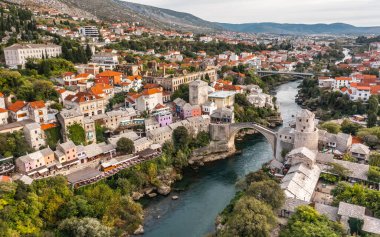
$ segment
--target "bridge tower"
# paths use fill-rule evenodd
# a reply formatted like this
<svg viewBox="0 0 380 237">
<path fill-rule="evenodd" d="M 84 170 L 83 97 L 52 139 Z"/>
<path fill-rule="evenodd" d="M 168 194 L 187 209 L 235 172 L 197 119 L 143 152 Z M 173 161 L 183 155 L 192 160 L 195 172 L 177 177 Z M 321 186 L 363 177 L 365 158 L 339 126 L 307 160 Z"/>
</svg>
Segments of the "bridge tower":
<svg viewBox="0 0 380 237">
<path fill-rule="evenodd" d="M 294 149 L 302 147 L 306 147 L 310 149 L 311 150 L 317 150 L 318 148 L 318 130 L 315 125 L 315 114 L 308 110 L 304 109 L 300 111 L 299 111 L 296 116 L 296 125 L 295 134 L 294 145 Z"/>
</svg>

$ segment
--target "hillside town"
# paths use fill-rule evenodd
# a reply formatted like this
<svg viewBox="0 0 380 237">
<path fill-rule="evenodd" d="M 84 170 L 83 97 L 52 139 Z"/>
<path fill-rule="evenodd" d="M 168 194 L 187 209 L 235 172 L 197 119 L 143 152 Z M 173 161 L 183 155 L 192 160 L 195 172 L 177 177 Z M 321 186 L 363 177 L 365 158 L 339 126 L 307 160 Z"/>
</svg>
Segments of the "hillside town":
<svg viewBox="0 0 380 237">
<path fill-rule="evenodd" d="M 56 228 L 63 233 L 65 221 L 75 218 L 73 222 L 90 217 L 105 229 L 105 236 L 125 236 L 122 234 L 144 234 L 143 211 L 139 201 L 162 195 L 174 200 L 181 199 L 180 192 L 171 195 L 175 181 L 182 179 L 181 169 L 189 165 L 197 169 L 209 160 L 204 157 L 213 156 L 212 161 L 226 158 L 239 153 L 238 142 L 251 136 L 264 137 L 272 146 L 271 158 L 262 168 L 283 196 L 283 202 L 279 207 L 267 210 L 276 214 L 272 229 L 286 228 L 300 212 L 302 206 L 308 206 L 337 225 L 342 236 L 380 236 L 380 153 L 379 115 L 380 75 L 380 37 L 361 37 L 349 35 L 294 35 L 258 34 L 224 31 L 201 34 L 151 28 L 138 22 L 103 21 L 89 15 L 69 14 L 58 9 L 31 5 L 26 7 L 0 2 L 1 69 L 0 75 L 0 213 L 16 200 L 27 199 L 45 205 L 38 216 L 38 222 L 14 225 L 24 220 L 0 220 L 0 224 L 13 223 L 4 228 L 4 233 L 19 233 L 11 236 L 25 236 Z M 294 113 L 289 124 L 284 122 L 280 108 L 283 102 L 277 99 L 274 92 L 279 85 L 300 81 L 298 94 L 295 100 L 303 108 Z M 231 236 L 231 220 L 223 213 L 214 236 Z M 59 189 L 65 190 L 51 211 L 47 211 L 48 196 L 60 193 Z M 348 196 L 351 189 L 361 190 L 362 196 Z M 240 197 L 249 195 L 248 187 L 241 189 Z M 100 207 L 108 198 L 112 198 L 104 210 Z M 354 229 L 353 220 L 361 223 L 359 230 Z M 84 210 L 86 205 L 91 206 L 93 212 Z"/>
</svg>

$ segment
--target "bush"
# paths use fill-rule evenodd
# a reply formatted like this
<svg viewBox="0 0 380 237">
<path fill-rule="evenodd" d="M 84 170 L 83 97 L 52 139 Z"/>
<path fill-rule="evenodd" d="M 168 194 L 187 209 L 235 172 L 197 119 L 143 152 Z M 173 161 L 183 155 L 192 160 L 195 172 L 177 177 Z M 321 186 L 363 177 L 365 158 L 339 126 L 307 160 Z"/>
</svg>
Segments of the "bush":
<svg viewBox="0 0 380 237">
<path fill-rule="evenodd" d="M 332 183 L 331 184 L 335 183 L 339 181 L 339 178 L 337 176 L 330 174 L 322 173 L 320 176 L 321 179 L 328 183 Z"/>
<path fill-rule="evenodd" d="M 340 131 L 341 130 L 341 126 L 339 124 L 332 122 L 326 122 L 321 125 L 321 128 L 325 130 L 326 130 L 330 133 L 334 134 L 338 134 Z"/>
<path fill-rule="evenodd" d="M 118 151 L 126 154 L 130 154 L 133 153 L 134 149 L 134 145 L 133 141 L 127 138 L 123 137 L 119 139 L 117 143 L 117 149 Z"/>
<path fill-rule="evenodd" d="M 68 126 L 68 138 L 72 141 L 73 141 L 75 145 L 85 145 L 86 143 L 86 136 L 84 128 L 79 124 L 78 123 L 74 123 L 73 125 Z"/>
</svg>

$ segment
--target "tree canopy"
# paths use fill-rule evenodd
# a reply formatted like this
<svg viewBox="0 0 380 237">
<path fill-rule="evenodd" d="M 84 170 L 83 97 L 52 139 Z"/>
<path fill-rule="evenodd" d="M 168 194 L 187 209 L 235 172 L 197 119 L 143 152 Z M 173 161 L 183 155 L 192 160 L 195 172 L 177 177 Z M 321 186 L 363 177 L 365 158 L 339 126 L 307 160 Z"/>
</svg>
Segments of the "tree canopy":
<svg viewBox="0 0 380 237">
<path fill-rule="evenodd" d="M 134 145 L 133 141 L 127 138 L 123 137 L 117 141 L 117 149 L 118 151 L 126 154 L 130 154 L 133 153 L 134 149 Z"/>
<path fill-rule="evenodd" d="M 68 138 L 72 141 L 73 141 L 75 145 L 82 145 L 86 144 L 86 136 L 84 128 L 79 124 L 78 123 L 74 123 L 74 124 L 67 127 L 68 133 Z"/>
<path fill-rule="evenodd" d="M 299 206 L 296 211 L 290 218 L 286 227 L 280 233 L 280 237 L 339 237 L 344 235 L 344 231 L 341 225 L 337 222 L 330 221 L 326 216 L 320 214 L 313 208 L 309 206 Z"/>
<path fill-rule="evenodd" d="M 190 136 L 188 131 L 184 126 L 180 126 L 173 130 L 173 134 L 172 137 L 174 146 L 178 149 L 185 149 L 187 148 L 190 141 Z"/>
<path fill-rule="evenodd" d="M 243 197 L 237 202 L 231 215 L 223 229 L 218 234 L 218 236 L 226 237 L 230 236 L 247 237 L 253 237 L 260 236 L 265 237 L 269 236 L 272 229 L 275 225 L 277 221 L 275 216 L 269 205 L 252 197 Z"/>
</svg>

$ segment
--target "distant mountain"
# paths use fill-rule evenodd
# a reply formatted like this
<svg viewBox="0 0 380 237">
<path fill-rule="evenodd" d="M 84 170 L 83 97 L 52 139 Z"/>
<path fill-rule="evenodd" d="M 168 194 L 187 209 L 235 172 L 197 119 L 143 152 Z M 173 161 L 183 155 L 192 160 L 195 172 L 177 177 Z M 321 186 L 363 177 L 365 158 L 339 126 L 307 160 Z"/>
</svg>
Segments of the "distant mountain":
<svg viewBox="0 0 380 237">
<path fill-rule="evenodd" d="M 147 26 L 165 29 L 172 29 L 185 31 L 204 32 L 214 31 L 222 28 L 218 25 L 201 19 L 193 15 L 186 13 L 150 6 L 118 0 L 58 0 L 72 8 L 74 7 L 88 12 L 101 19 L 140 22 Z"/>
<path fill-rule="evenodd" d="M 268 23 L 257 23 L 235 24 L 210 22 L 188 13 L 181 12 L 119 0 L 6 0 L 23 5 L 38 5 L 50 8 L 58 9 L 66 13 L 91 18 L 96 18 L 105 20 L 135 22 L 140 22 L 144 25 L 151 27 L 162 29 L 170 29 L 184 31 L 191 31 L 197 33 L 202 33 L 213 32 L 223 30 L 254 33 L 294 34 L 380 34 L 380 27 L 357 27 L 347 24 L 340 23 L 328 24 L 290 24 Z"/>
<path fill-rule="evenodd" d="M 255 33 L 263 33 L 286 34 L 380 34 L 380 27 L 358 27 L 351 25 L 342 23 L 326 24 L 291 24 L 269 23 L 251 23 L 239 24 L 219 23 L 219 27 L 220 26 L 227 30 L 240 32 Z"/>
</svg>

